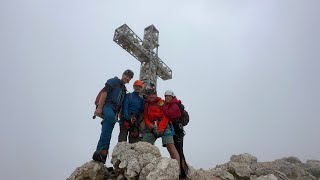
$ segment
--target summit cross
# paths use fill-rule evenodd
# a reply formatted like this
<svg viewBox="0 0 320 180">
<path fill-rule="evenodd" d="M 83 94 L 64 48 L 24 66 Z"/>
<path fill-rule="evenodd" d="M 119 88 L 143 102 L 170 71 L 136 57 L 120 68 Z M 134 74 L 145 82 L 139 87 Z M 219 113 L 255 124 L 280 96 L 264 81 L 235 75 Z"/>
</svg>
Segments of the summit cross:
<svg viewBox="0 0 320 180">
<path fill-rule="evenodd" d="M 157 85 L 157 76 L 164 80 L 172 79 L 172 71 L 158 56 L 158 51 L 159 43 L 158 45 L 159 36 L 159 32 L 154 25 L 150 25 L 144 29 L 144 33 L 143 42 L 125 23 L 123 25 L 116 29 L 113 40 L 115 42 L 129 53 L 139 61 L 141 62 L 140 75 L 139 79 L 145 83 L 146 87 L 144 88 L 152 88 L 156 89 Z"/>
</svg>

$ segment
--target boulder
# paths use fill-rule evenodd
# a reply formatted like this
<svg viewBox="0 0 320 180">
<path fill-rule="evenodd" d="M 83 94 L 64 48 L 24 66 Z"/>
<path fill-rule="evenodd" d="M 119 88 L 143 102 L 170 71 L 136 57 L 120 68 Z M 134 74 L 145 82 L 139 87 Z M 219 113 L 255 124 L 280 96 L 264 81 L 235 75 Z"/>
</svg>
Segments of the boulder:
<svg viewBox="0 0 320 180">
<path fill-rule="evenodd" d="M 123 174 L 125 178 L 130 179 L 173 179 L 177 179 L 179 175 L 179 166 L 177 161 L 171 158 L 161 157 L 159 149 L 155 146 L 149 143 L 145 142 L 141 142 L 130 144 L 126 142 L 119 142 L 113 150 L 112 159 L 111 161 L 114 166 L 116 174 Z"/>
<path fill-rule="evenodd" d="M 282 160 L 292 163 L 303 163 L 296 157 L 291 156 L 289 157 L 282 158 Z"/>
<path fill-rule="evenodd" d="M 304 166 L 305 170 L 311 174 L 315 177 L 320 179 L 320 161 L 318 160 L 307 160 L 306 164 L 304 164 Z"/>
<path fill-rule="evenodd" d="M 241 163 L 253 164 L 251 163 L 257 163 L 257 158 L 248 153 L 245 153 L 237 155 L 233 155 L 230 157 L 230 161 L 232 162 Z"/>
<path fill-rule="evenodd" d="M 125 142 L 120 142 L 114 147 L 111 161 L 114 166 L 108 168 L 100 162 L 90 161 L 75 169 L 74 171 L 67 180 L 174 180 L 179 178 L 179 169 L 178 162 L 174 159 L 162 157 L 158 148 L 155 146 L 145 142 L 140 142 L 132 144 Z M 320 180 L 320 161 L 316 160 L 309 160 L 305 163 L 302 163 L 298 158 L 291 156 L 269 162 L 257 162 L 257 158 L 247 153 L 236 155 L 230 156 L 230 161 L 222 165 L 218 165 L 214 168 L 206 170 L 202 169 L 196 169 L 189 165 L 188 180 L 271 180 Z"/>
<path fill-rule="evenodd" d="M 258 178 L 252 177 L 250 177 L 250 180 L 278 180 L 278 178 L 272 174 L 267 174 L 269 175 L 262 176 L 256 177 Z"/>
<path fill-rule="evenodd" d="M 104 180 L 106 176 L 107 178 L 109 173 L 107 169 L 102 163 L 98 162 L 92 160 L 83 164 L 82 166 L 75 169 L 75 170 L 70 176 L 67 180 Z"/>
</svg>

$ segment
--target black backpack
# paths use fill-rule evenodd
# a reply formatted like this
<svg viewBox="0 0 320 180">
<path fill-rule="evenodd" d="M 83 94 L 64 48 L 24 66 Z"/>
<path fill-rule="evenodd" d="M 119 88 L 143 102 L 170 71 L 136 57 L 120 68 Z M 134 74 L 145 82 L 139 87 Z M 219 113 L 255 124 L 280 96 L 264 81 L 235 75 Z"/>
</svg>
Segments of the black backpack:
<svg viewBox="0 0 320 180">
<path fill-rule="evenodd" d="M 185 109 L 184 105 L 181 103 L 179 103 L 178 106 L 180 110 L 181 115 L 180 120 L 183 126 L 186 126 L 189 122 L 189 115 L 187 111 Z"/>
</svg>

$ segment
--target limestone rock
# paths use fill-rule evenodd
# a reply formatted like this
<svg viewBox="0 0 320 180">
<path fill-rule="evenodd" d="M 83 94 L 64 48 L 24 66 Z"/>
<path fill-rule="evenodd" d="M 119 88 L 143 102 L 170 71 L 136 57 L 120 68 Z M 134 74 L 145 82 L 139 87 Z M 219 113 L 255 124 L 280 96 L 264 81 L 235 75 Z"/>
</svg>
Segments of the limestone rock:
<svg viewBox="0 0 320 180">
<path fill-rule="evenodd" d="M 177 161 L 173 159 L 161 157 L 161 158 L 154 159 L 154 160 L 145 167 L 142 170 L 140 174 L 139 179 L 144 180 L 167 180 L 178 179 L 179 175 L 179 166 Z"/>
<path fill-rule="evenodd" d="M 210 170 L 206 170 L 200 169 L 197 170 L 195 169 L 191 166 L 189 166 L 189 176 L 188 174 L 189 178 L 187 179 L 194 180 L 228 180 L 226 179 L 220 177 L 214 176 Z M 231 179 L 229 180 L 233 180 L 235 179 Z"/>
<path fill-rule="evenodd" d="M 307 160 L 306 165 L 305 163 L 304 167 L 306 170 L 308 172 L 314 176 L 315 177 L 320 179 L 320 161 L 316 160 Z"/>
<path fill-rule="evenodd" d="M 107 175 L 108 177 L 108 171 L 106 167 L 101 163 L 99 162 L 92 161 L 85 163 L 80 167 L 76 168 L 75 170 L 70 176 L 67 180 L 103 180 Z"/>
<path fill-rule="evenodd" d="M 257 163 L 257 158 L 248 153 L 242 153 L 244 154 L 236 155 L 232 155 L 230 159 L 231 162 L 244 163 L 252 164 L 253 163 Z"/>
<path fill-rule="evenodd" d="M 160 151 L 157 147 L 146 142 L 140 142 L 132 144 L 125 142 L 118 143 L 114 149 L 111 162 L 114 165 L 115 171 L 118 175 L 123 174 L 125 178 L 130 179 L 177 179 L 179 174 L 179 169 L 178 162 L 170 158 L 161 157 Z"/>
<path fill-rule="evenodd" d="M 70 176 L 67 180 L 174 180 L 178 179 L 179 173 L 179 169 L 178 162 L 174 159 L 162 157 L 158 148 L 157 147 L 145 142 L 140 142 L 132 144 L 126 142 L 122 142 L 117 144 L 113 151 L 111 163 L 112 162 L 114 167 L 107 168 L 101 163 L 93 161 L 90 161 L 77 168 Z M 214 168 L 206 170 L 202 169 L 196 169 L 189 165 L 188 164 L 189 170 L 187 180 L 320 180 L 320 161 L 316 160 L 309 160 L 305 163 L 302 163 L 298 158 L 291 156 L 269 162 L 257 162 L 257 158 L 247 153 L 237 155 L 230 156 L 230 161 L 222 165 L 218 165 Z"/>
<path fill-rule="evenodd" d="M 291 157 L 282 158 L 282 160 L 292 163 L 302 163 L 297 157 L 289 156 Z"/>
<path fill-rule="evenodd" d="M 262 176 L 267 175 L 271 173 L 275 175 L 279 180 L 288 180 L 288 179 L 285 174 L 277 170 L 272 169 L 263 167 L 260 167 L 256 169 L 254 174 L 258 176 Z"/>
<path fill-rule="evenodd" d="M 304 179 L 313 180 L 314 178 L 303 168 L 303 164 L 294 162 L 294 163 L 289 162 L 282 159 L 278 160 L 277 160 L 270 162 L 266 162 L 258 163 L 255 172 L 256 175 L 261 175 L 274 174 L 277 178 L 282 180 L 289 179 L 297 179 L 301 180 Z"/>
<path fill-rule="evenodd" d="M 235 176 L 244 177 L 250 177 L 250 174 L 254 173 L 253 172 L 253 171 L 250 166 L 251 165 L 249 165 L 245 163 L 230 162 L 229 165 L 229 170 L 235 174 L 237 175 Z"/>
<path fill-rule="evenodd" d="M 219 177 L 226 180 L 234 180 L 234 176 L 226 170 L 228 170 L 228 169 L 224 167 L 217 167 L 215 168 L 210 170 L 211 174 L 216 177 Z"/>
<path fill-rule="evenodd" d="M 250 177 L 250 180 L 277 180 L 279 179 L 272 174 L 268 174 L 270 175 L 260 176 L 258 178 L 254 178 Z"/>
</svg>

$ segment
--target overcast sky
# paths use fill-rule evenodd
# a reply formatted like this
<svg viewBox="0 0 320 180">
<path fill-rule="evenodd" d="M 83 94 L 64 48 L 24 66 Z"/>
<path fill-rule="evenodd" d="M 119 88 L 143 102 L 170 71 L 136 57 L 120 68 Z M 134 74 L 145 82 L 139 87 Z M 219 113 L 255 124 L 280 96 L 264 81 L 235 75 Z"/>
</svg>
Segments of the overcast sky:
<svg viewBox="0 0 320 180">
<path fill-rule="evenodd" d="M 319 81 L 320 49 L 320 1 L 316 0 L 215 1 L 211 0 L 184 1 L 154 0 L 121 1 L 99 0 L 95 1 L 81 0 L 1 0 L 0 5 L 0 79 L 1 83 L 0 104 L 0 169 L 1 179 L 11 180 L 20 179 L 52 180 L 65 179 L 78 167 L 91 159 L 100 135 L 100 123 L 98 119 L 92 120 L 95 96 L 109 78 L 121 75 L 124 70 L 130 68 L 136 73 L 134 78 L 127 86 L 131 92 L 133 81 L 138 78 L 140 63 L 113 41 L 114 30 L 125 23 L 142 38 L 144 28 L 152 24 L 159 30 L 159 56 L 173 71 L 173 79 L 166 81 L 158 80 L 158 88 L 159 96 L 163 97 L 165 90 L 170 89 L 182 100 L 190 114 L 191 122 L 186 128 L 184 150 L 188 163 L 197 168 L 212 168 L 218 164 L 226 163 L 232 154 L 249 153 L 256 156 L 259 161 L 268 161 L 288 156 L 295 156 L 304 161 L 308 159 L 320 159 L 320 121 L 320 85 Z M 112 136 L 111 150 L 116 144 L 119 128 L 117 123 Z M 157 144 L 164 156 L 170 157 L 158 139 Z M 107 165 L 111 166 L 109 158 Z"/>
</svg>

